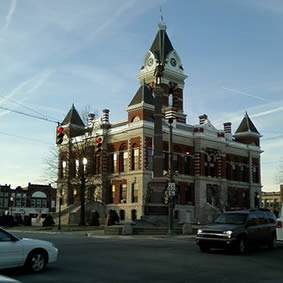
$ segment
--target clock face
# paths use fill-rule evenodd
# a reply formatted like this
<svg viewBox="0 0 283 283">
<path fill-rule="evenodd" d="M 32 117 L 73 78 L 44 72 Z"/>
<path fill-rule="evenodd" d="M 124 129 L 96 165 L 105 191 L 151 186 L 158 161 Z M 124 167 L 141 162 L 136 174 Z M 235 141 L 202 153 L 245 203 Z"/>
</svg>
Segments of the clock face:
<svg viewBox="0 0 283 283">
<path fill-rule="evenodd" d="M 170 64 L 174 67 L 176 66 L 176 59 L 175 58 L 171 58 L 170 60 Z"/>
<path fill-rule="evenodd" d="M 147 62 L 147 64 L 149 67 L 153 65 L 153 59 L 151 58 L 149 58 Z"/>
</svg>

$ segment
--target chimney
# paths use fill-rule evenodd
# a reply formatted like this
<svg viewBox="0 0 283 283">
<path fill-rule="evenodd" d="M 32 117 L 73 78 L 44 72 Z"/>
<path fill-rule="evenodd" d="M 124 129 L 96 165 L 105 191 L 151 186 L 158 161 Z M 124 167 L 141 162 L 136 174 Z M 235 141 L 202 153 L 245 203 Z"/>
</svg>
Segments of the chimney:
<svg viewBox="0 0 283 283">
<path fill-rule="evenodd" d="M 224 132 L 227 133 L 231 134 L 231 127 L 232 123 L 231 122 L 227 122 L 223 124 L 224 126 Z"/>
<path fill-rule="evenodd" d="M 109 122 L 109 114 L 110 110 L 109 109 L 105 109 L 103 110 L 102 123 L 104 124 L 108 124 Z"/>
<path fill-rule="evenodd" d="M 95 114 L 93 113 L 89 113 L 88 116 L 88 126 L 92 126 L 93 123 L 95 118 Z"/>
<path fill-rule="evenodd" d="M 202 114 L 204 115 L 199 116 L 199 123 L 200 125 L 204 124 L 208 117 L 206 114 Z"/>
</svg>

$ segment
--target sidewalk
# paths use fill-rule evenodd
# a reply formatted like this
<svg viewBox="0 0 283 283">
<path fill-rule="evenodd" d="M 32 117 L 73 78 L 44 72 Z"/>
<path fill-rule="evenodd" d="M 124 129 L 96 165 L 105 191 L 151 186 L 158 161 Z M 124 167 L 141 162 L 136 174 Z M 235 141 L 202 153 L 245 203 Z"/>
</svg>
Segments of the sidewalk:
<svg viewBox="0 0 283 283">
<path fill-rule="evenodd" d="M 184 235 L 180 234 L 171 236 L 167 235 L 111 235 L 105 235 L 104 233 L 104 229 L 88 230 L 87 228 L 89 227 L 82 227 L 87 229 L 83 230 L 75 230 L 77 229 L 65 231 L 67 229 L 57 230 L 53 227 L 55 229 L 43 229 L 43 227 L 29 227 L 25 226 L 25 227 L 21 226 L 20 229 L 16 229 L 19 227 L 7 228 L 4 229 L 12 233 L 34 233 L 60 235 L 60 234 L 69 235 L 78 235 L 93 238 L 115 239 L 113 238 L 125 239 L 171 239 L 169 238 L 176 239 L 194 239 L 196 235 L 192 234 L 188 235 Z"/>
</svg>

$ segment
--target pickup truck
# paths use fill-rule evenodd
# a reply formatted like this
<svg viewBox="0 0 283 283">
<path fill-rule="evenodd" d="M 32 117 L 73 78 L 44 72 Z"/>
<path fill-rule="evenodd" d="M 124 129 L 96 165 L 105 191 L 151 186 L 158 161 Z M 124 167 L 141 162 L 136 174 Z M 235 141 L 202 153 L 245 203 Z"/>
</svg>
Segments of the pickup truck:
<svg viewBox="0 0 283 283">
<path fill-rule="evenodd" d="M 277 220 L 276 231 L 277 237 L 277 241 L 282 241 L 283 243 L 283 204 L 282 206 Z"/>
</svg>

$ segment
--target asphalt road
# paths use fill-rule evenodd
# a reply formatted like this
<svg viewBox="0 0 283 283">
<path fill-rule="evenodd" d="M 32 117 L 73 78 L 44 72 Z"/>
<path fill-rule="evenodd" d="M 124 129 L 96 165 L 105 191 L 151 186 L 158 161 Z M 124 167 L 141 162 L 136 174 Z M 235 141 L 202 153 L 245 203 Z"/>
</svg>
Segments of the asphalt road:
<svg viewBox="0 0 283 283">
<path fill-rule="evenodd" d="M 114 283 L 125 282 L 192 282 L 205 283 L 214 281 L 216 283 L 223 282 L 260 283 L 283 282 L 283 245 L 272 251 L 265 248 L 254 250 L 243 256 L 236 254 L 216 250 L 208 254 L 200 252 L 193 239 L 168 238 L 164 237 L 136 238 L 132 237 L 92 238 L 76 235 L 65 235 L 33 234 L 22 234 L 21 236 L 48 240 L 53 242 L 59 249 L 59 256 L 57 262 L 48 266 L 47 270 L 39 274 L 33 274 L 27 273 L 22 269 L 7 270 L 1 273 L 26 283 L 35 282 L 39 283 L 52 282 L 63 283 L 67 282 L 78 283 L 90 282 L 95 283 L 109 282 Z"/>
</svg>

